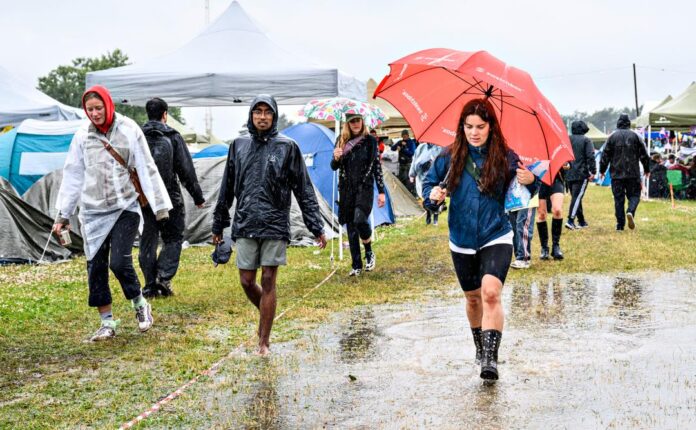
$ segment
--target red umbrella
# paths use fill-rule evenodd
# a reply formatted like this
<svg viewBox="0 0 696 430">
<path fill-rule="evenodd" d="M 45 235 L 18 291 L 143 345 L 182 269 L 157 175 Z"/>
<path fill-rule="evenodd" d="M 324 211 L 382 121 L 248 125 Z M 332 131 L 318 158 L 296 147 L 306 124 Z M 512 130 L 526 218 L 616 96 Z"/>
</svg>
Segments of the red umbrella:
<svg viewBox="0 0 696 430">
<path fill-rule="evenodd" d="M 543 179 L 548 185 L 564 163 L 574 159 L 568 133 L 559 114 L 550 102 L 541 94 L 528 73 L 510 66 L 484 51 L 466 52 L 440 48 L 416 52 L 390 64 L 390 72 L 381 82 L 373 96 L 383 98 L 393 105 L 403 116 L 409 124 L 418 140 L 448 146 L 453 142 L 462 108 L 469 100 L 487 96 L 495 108 L 508 144 L 520 157 L 523 162 L 528 165 L 536 161 L 549 161 L 550 169 Z"/>
</svg>

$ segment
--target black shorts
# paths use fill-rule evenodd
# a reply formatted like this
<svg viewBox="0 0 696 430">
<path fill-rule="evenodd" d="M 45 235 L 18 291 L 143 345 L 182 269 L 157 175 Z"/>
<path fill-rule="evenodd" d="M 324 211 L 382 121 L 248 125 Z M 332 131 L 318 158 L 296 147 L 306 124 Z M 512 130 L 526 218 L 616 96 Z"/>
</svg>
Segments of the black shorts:
<svg viewBox="0 0 696 430">
<path fill-rule="evenodd" d="M 549 199 L 551 195 L 558 193 L 564 194 L 565 189 L 564 184 L 560 176 L 557 176 L 555 180 L 550 187 L 546 184 L 542 183 L 539 190 L 539 199 Z"/>
<path fill-rule="evenodd" d="M 513 246 L 509 244 L 498 244 L 482 248 L 475 254 L 466 254 L 455 252 L 451 252 L 455 271 L 461 287 L 465 292 L 475 290 L 481 287 L 481 281 L 484 275 L 490 275 L 494 276 L 504 283 L 509 269 L 513 250 Z"/>
</svg>

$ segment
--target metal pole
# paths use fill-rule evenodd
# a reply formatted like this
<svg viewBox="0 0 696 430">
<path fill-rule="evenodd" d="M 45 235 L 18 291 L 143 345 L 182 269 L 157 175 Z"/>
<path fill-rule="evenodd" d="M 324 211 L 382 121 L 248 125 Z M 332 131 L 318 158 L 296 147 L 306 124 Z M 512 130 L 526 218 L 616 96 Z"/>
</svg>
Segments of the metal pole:
<svg viewBox="0 0 696 430">
<path fill-rule="evenodd" d="M 212 107 L 205 107 L 205 115 L 204 119 L 205 125 L 205 131 L 208 138 L 209 144 L 212 139 Z M 207 28 L 210 23 L 210 0 L 205 0 L 204 4 L 205 10 L 205 27 Z"/>
<path fill-rule="evenodd" d="M 342 226 L 339 221 L 338 225 L 339 253 L 339 260 L 342 261 L 343 259 L 343 253 L 342 230 Z M 339 140 L 340 136 L 340 119 L 336 118 L 335 121 L 335 144 L 337 144 Z M 338 176 L 338 171 L 334 171 L 333 173 L 336 177 L 336 185 L 338 182 L 337 174 Z M 340 194 L 338 198 L 340 201 Z M 334 204 L 332 201 L 332 206 Z"/>
<path fill-rule="evenodd" d="M 633 70 L 634 90 L 635 99 L 636 115 L 637 117 L 640 116 L 640 112 L 638 102 L 637 88 L 636 67 L 635 63 L 633 63 Z"/>
</svg>

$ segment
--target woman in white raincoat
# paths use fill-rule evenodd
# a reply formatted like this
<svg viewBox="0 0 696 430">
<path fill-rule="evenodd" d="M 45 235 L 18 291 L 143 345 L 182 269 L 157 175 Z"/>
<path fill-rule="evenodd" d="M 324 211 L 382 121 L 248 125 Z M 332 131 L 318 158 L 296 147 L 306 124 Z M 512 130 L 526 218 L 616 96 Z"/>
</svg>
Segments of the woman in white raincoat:
<svg viewBox="0 0 696 430">
<path fill-rule="evenodd" d="M 68 220 L 78 206 L 87 263 L 89 294 L 89 306 L 98 308 L 101 319 L 101 327 L 90 337 L 93 342 L 115 337 L 118 321 L 114 320 L 111 308 L 112 299 L 108 281 L 110 268 L 118 280 L 127 299 L 132 301 L 140 332 L 148 331 L 153 322 L 150 305 L 142 296 L 140 283 L 132 263 L 132 249 L 136 234 L 142 227 L 142 217 L 136 189 L 131 181 L 128 169 L 120 164 L 107 148 L 111 147 L 130 169 L 134 168 L 139 176 L 143 193 L 151 205 L 144 210 L 152 209 L 158 220 L 167 219 L 172 204 L 151 155 L 145 138 L 140 128 L 133 120 L 115 113 L 113 101 L 107 89 L 98 85 L 90 88 L 83 94 L 82 103 L 89 120 L 73 137 L 65 163 L 62 181 L 57 202 L 59 216 L 53 227 L 54 233 L 59 234 L 62 229 L 69 228 Z"/>
</svg>

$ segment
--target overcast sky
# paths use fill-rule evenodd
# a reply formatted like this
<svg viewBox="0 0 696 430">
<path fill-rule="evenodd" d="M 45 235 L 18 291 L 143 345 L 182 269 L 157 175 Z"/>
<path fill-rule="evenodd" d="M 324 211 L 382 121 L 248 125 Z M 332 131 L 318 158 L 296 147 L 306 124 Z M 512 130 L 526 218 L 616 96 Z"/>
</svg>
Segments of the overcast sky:
<svg viewBox="0 0 696 430">
<path fill-rule="evenodd" d="M 563 115 L 577 110 L 592 111 L 605 107 L 634 106 L 632 62 L 637 64 L 639 104 L 681 93 L 696 77 L 696 51 L 693 25 L 688 22 L 696 16 L 696 1 L 598 0 L 572 2 L 561 0 L 516 1 L 512 0 L 471 1 L 467 0 L 342 0 L 240 0 L 241 5 L 273 40 L 291 51 L 300 52 L 322 64 L 331 65 L 363 80 L 373 77 L 378 81 L 388 72 L 388 63 L 417 50 L 435 47 L 444 47 L 467 51 L 484 49 L 506 62 L 529 72 L 541 90 Z M 94 57 L 120 47 L 134 63 L 171 51 L 190 40 L 204 28 L 204 0 L 24 0 L 5 7 L 0 14 L 0 33 L 3 44 L 1 65 L 17 77 L 36 86 L 38 77 L 76 57 Z M 234 136 L 245 116 L 238 108 L 214 108 L 213 132 L 224 139 Z M 201 133 L 204 129 L 202 109 L 183 109 L 188 123 Z M 226 9 L 232 0 L 209 0 L 211 22 Z M 298 108 L 283 108 L 287 114 L 294 114 Z"/>
</svg>

